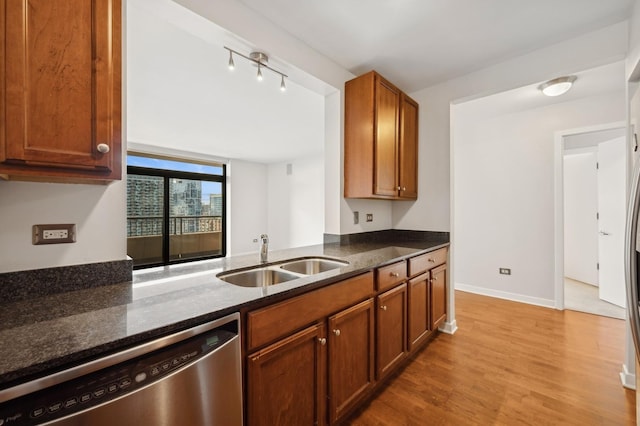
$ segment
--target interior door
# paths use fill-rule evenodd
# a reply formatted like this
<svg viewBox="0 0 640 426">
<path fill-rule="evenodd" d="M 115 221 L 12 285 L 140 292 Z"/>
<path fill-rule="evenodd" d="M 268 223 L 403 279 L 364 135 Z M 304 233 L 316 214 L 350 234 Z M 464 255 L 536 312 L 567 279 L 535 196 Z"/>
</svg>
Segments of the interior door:
<svg viewBox="0 0 640 426">
<path fill-rule="evenodd" d="M 599 297 L 603 300 L 622 307 L 626 306 L 624 270 L 624 247 L 626 184 L 625 138 L 621 137 L 598 144 L 598 194 L 599 228 Z"/>
</svg>

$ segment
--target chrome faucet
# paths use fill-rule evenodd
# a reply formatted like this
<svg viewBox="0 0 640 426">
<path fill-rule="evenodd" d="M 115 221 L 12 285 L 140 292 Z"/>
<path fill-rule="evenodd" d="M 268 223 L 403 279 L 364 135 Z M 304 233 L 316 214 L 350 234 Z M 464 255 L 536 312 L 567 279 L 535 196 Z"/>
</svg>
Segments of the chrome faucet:
<svg viewBox="0 0 640 426">
<path fill-rule="evenodd" d="M 268 242 L 269 242 L 267 234 L 262 234 L 260 237 L 261 242 L 260 251 L 260 262 L 262 263 L 266 263 L 268 259 Z"/>
</svg>

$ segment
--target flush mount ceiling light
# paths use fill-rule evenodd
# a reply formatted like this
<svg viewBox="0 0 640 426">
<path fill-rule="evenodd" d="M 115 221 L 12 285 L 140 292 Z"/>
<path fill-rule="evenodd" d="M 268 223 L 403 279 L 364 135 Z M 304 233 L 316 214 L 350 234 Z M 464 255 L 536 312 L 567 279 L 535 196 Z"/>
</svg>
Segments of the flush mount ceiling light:
<svg viewBox="0 0 640 426">
<path fill-rule="evenodd" d="M 271 67 L 267 64 L 269 59 L 265 53 L 261 52 L 252 52 L 247 56 L 232 49 L 225 46 L 223 47 L 229 51 L 229 61 L 228 65 L 230 70 L 234 70 L 235 66 L 233 59 L 233 54 L 246 59 L 251 62 L 258 68 L 256 77 L 259 82 L 263 80 L 262 68 L 267 69 L 279 75 L 281 78 L 280 91 L 286 91 L 285 79 L 289 76 Z"/>
<path fill-rule="evenodd" d="M 538 89 L 542 91 L 546 96 L 557 96 L 561 95 L 565 93 L 570 89 L 577 78 L 576 76 L 564 76 L 562 77 L 556 78 L 548 81 L 538 86 Z"/>
</svg>

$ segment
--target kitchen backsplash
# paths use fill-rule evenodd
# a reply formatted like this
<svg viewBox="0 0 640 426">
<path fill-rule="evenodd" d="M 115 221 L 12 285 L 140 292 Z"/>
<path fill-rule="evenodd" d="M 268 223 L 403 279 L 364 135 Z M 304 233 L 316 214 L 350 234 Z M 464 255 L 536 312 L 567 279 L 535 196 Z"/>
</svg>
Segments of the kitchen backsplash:
<svg viewBox="0 0 640 426">
<path fill-rule="evenodd" d="M 438 242 L 444 244 L 449 242 L 449 232 L 425 231 L 403 230 L 386 230 L 367 232 L 339 235 L 333 234 L 324 234 L 324 244 L 337 243 L 343 245 L 365 243 L 383 243 L 386 241 L 392 241 L 396 242 L 401 241 L 417 241 Z"/>
<path fill-rule="evenodd" d="M 0 274 L 0 305 L 68 291 L 78 290 L 131 281 L 133 264 L 131 259 L 119 261 L 114 261 L 77 265 L 12 272 Z"/>
</svg>

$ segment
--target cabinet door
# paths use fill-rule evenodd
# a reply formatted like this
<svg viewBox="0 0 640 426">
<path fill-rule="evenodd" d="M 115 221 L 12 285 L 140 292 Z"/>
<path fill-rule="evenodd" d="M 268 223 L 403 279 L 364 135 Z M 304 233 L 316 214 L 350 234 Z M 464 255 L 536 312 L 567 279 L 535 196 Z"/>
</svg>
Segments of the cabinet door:
<svg viewBox="0 0 640 426">
<path fill-rule="evenodd" d="M 375 86 L 375 101 L 376 105 L 375 114 L 376 126 L 374 154 L 374 194 L 379 195 L 398 197 L 398 127 L 400 99 L 400 91 L 378 75 Z"/>
<path fill-rule="evenodd" d="M 370 299 L 330 317 L 328 321 L 329 333 L 329 396 L 330 406 L 329 411 L 332 424 L 359 401 L 361 397 L 374 383 L 373 371 L 374 326 L 373 299 Z"/>
<path fill-rule="evenodd" d="M 60 176 L 67 170 L 70 176 L 87 176 L 102 179 L 121 179 L 121 80 L 121 45 L 120 0 L 4 0 L 1 6 L 5 8 L 5 57 L 0 59 L 4 61 L 5 85 L 2 102 L 5 112 L 0 119 L 0 173 L 26 175 L 30 174 Z"/>
<path fill-rule="evenodd" d="M 418 141 L 418 105 L 414 100 L 403 94 L 401 100 L 400 119 L 399 158 L 399 194 L 400 198 L 413 199 L 417 199 Z"/>
<path fill-rule="evenodd" d="M 431 300 L 432 330 L 436 330 L 441 323 L 446 319 L 447 286 L 447 272 L 446 265 L 442 265 L 442 266 L 435 268 L 431 271 Z"/>
<path fill-rule="evenodd" d="M 326 396 L 326 346 L 325 329 L 323 325 L 314 325 L 249 356 L 247 364 L 247 424 L 268 426 L 289 424 L 294 425 L 303 425 L 326 424 L 325 400 Z"/>
<path fill-rule="evenodd" d="M 429 315 L 430 311 L 429 294 L 429 282 L 430 276 L 428 271 L 409 281 L 408 286 L 408 338 L 409 352 L 418 347 L 426 338 L 430 334 L 431 328 Z"/>
<path fill-rule="evenodd" d="M 377 346 L 376 350 L 377 358 L 377 379 L 381 378 L 389 372 L 397 363 L 403 359 L 406 353 L 406 305 L 407 285 L 405 283 L 377 296 Z"/>
</svg>

